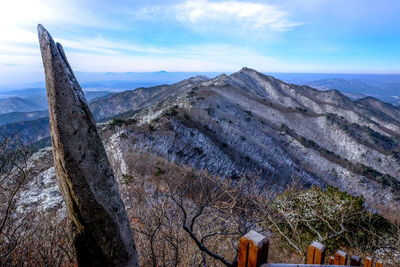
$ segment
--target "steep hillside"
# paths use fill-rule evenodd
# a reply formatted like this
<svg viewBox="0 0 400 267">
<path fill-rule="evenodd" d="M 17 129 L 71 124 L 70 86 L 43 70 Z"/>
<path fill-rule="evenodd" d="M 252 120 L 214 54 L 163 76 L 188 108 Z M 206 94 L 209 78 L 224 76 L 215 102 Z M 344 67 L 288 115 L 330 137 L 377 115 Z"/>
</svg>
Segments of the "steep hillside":
<svg viewBox="0 0 400 267">
<path fill-rule="evenodd" d="M 375 100 L 367 105 L 366 100 L 355 102 L 337 91 L 321 91 L 305 86 L 299 86 L 288 84 L 250 69 L 245 68 L 230 76 L 222 75 L 210 80 L 186 80 L 168 89 L 161 101 L 155 101 L 149 106 L 139 111 L 127 120 L 114 120 L 109 124 L 102 124 L 101 129 L 110 154 L 114 161 L 120 162 L 119 174 L 130 172 L 127 162 L 132 151 L 150 152 L 177 163 L 190 165 L 199 169 L 206 169 L 215 174 L 236 178 L 245 173 L 256 173 L 278 188 L 282 188 L 293 179 L 300 179 L 305 185 L 314 184 L 322 186 L 333 185 L 354 194 L 362 194 L 370 205 L 376 207 L 398 202 L 400 185 L 400 109 Z"/>
</svg>

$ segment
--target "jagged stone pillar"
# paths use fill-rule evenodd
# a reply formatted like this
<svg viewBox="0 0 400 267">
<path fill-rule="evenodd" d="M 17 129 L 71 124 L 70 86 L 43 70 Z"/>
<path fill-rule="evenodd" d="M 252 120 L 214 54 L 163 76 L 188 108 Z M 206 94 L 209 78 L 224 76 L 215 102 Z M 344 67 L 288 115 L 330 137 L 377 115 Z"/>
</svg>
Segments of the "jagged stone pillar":
<svg viewBox="0 0 400 267">
<path fill-rule="evenodd" d="M 123 202 L 103 145 L 97 130 L 95 122 L 87 104 L 85 97 L 66 58 L 62 47 L 59 43 L 55 43 L 50 35 L 43 26 L 38 25 L 38 35 L 45 73 L 50 120 L 50 127 L 56 173 L 60 190 L 65 202 L 70 222 L 70 232 L 73 238 L 77 258 L 79 266 L 139 266 L 138 259 L 132 232 Z"/>
</svg>

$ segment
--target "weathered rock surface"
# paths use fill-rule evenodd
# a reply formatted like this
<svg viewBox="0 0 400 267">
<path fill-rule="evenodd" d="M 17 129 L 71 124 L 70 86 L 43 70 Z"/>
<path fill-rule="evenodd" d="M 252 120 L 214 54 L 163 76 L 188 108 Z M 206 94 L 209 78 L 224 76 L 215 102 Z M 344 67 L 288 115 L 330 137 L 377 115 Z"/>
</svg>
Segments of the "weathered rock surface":
<svg viewBox="0 0 400 267">
<path fill-rule="evenodd" d="M 79 266 L 138 266 L 138 256 L 136 251 L 132 232 L 123 202 L 103 145 L 98 133 L 95 122 L 86 102 L 85 97 L 66 58 L 62 47 L 59 43 L 55 44 L 51 35 L 39 24 L 38 33 L 45 73 L 50 119 L 50 129 L 52 141 L 56 176 L 60 190 L 66 204 L 67 211 L 71 224 L 71 230 Z"/>
</svg>

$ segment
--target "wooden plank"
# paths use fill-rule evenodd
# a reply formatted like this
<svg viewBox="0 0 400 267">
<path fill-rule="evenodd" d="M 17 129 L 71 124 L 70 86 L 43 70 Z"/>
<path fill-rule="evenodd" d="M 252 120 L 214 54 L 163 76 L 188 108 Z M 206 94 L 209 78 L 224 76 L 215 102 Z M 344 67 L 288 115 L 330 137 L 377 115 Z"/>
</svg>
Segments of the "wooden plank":
<svg viewBox="0 0 400 267">
<path fill-rule="evenodd" d="M 382 260 L 377 260 L 375 264 L 375 267 L 383 267 L 383 263 Z"/>
<path fill-rule="evenodd" d="M 325 251 L 326 247 L 322 244 L 316 241 L 315 241 L 309 246 L 307 256 L 307 264 L 323 264 L 325 260 Z"/>
<path fill-rule="evenodd" d="M 244 236 L 239 239 L 239 246 L 238 267 L 260 267 L 262 264 L 267 263 L 268 257 L 269 239 L 266 237 L 252 230 Z"/>
<path fill-rule="evenodd" d="M 343 251 L 339 250 L 335 253 L 334 258 L 334 264 L 339 265 L 346 265 L 347 259 L 347 254 Z"/>
<path fill-rule="evenodd" d="M 352 255 L 350 259 L 350 261 L 349 265 L 352 266 L 360 266 L 361 264 L 361 260 L 358 256 Z"/>
<path fill-rule="evenodd" d="M 277 263 L 269 263 L 261 265 L 261 267 L 342 267 L 342 265 L 329 265 L 311 264 L 295 264 Z"/>
<path fill-rule="evenodd" d="M 331 255 L 328 259 L 328 264 L 330 265 L 334 265 L 334 257 L 332 256 Z"/>
<path fill-rule="evenodd" d="M 371 257 L 366 257 L 364 261 L 364 267 L 372 267 L 373 261 Z"/>
<path fill-rule="evenodd" d="M 307 259 L 306 263 L 308 264 L 312 264 L 314 262 L 315 248 L 316 247 L 314 247 L 311 245 L 310 245 L 307 252 Z"/>
</svg>

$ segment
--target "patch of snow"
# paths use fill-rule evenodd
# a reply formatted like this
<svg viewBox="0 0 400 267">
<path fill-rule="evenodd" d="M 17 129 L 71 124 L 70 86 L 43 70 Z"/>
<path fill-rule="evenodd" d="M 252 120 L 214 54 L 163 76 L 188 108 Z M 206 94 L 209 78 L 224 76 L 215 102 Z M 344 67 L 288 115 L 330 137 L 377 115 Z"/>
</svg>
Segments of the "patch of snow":
<svg viewBox="0 0 400 267">
<path fill-rule="evenodd" d="M 122 130 L 112 135 L 107 143 L 107 148 L 106 148 L 110 153 L 109 155 L 111 156 L 113 160 L 117 161 L 119 164 L 119 169 L 115 170 L 117 172 L 117 176 L 119 176 L 128 172 L 128 167 L 125 161 L 123 153 L 120 144 L 121 146 L 121 134 L 126 132 Z"/>
<path fill-rule="evenodd" d="M 63 200 L 59 191 L 55 175 L 55 169 L 56 168 L 52 167 L 39 174 L 35 178 L 30 181 L 27 187 L 27 190 L 22 191 L 19 198 L 18 205 L 18 212 L 23 212 L 32 208 L 35 207 L 42 211 L 50 210 L 58 207 L 62 206 Z"/>
<path fill-rule="evenodd" d="M 160 110 L 157 112 L 148 114 L 142 117 L 142 118 L 138 124 L 139 125 L 141 125 L 149 123 L 156 118 L 161 115 L 164 110 Z"/>
</svg>

